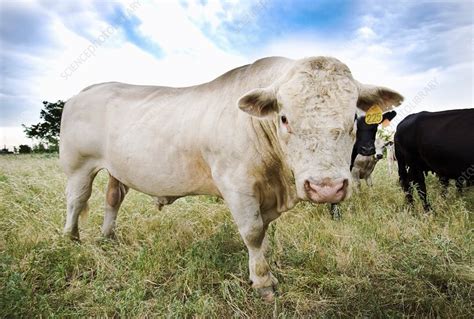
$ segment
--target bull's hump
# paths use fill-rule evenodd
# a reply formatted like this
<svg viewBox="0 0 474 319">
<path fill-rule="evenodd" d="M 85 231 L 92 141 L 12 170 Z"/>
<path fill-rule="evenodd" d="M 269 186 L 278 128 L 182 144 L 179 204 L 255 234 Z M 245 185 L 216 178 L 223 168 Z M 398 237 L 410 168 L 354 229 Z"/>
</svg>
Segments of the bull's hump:
<svg viewBox="0 0 474 319">
<path fill-rule="evenodd" d="M 246 76 L 259 76 L 259 72 L 264 70 L 269 69 L 276 65 L 290 62 L 292 60 L 282 57 L 275 56 L 271 57 L 267 57 L 259 59 L 252 63 L 235 68 L 221 75 L 210 82 L 204 84 L 208 84 L 223 83 L 232 81 L 240 77 L 245 73 Z"/>
</svg>

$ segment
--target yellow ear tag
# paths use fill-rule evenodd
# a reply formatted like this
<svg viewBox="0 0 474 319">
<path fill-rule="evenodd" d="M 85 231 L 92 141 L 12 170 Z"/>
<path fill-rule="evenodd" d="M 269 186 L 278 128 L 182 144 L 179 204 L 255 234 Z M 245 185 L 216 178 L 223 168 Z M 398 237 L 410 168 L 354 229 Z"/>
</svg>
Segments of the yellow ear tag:
<svg viewBox="0 0 474 319">
<path fill-rule="evenodd" d="M 383 119 L 382 109 L 377 105 L 373 105 L 373 106 L 369 108 L 369 109 L 366 113 L 365 120 L 366 124 L 379 124 Z"/>
</svg>

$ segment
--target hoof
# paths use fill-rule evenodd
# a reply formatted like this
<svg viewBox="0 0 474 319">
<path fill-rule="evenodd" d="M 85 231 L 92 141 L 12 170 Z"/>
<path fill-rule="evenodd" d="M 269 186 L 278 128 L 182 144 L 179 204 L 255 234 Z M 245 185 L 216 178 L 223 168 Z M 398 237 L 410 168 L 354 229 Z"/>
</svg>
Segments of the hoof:
<svg viewBox="0 0 474 319">
<path fill-rule="evenodd" d="M 431 205 L 427 204 L 428 205 L 424 205 L 424 208 L 423 206 L 425 213 L 429 214 L 433 212 Z"/>
<path fill-rule="evenodd" d="M 115 232 L 111 231 L 113 232 L 106 233 L 102 233 L 102 238 L 105 240 L 116 240 L 117 238 Z"/>
<path fill-rule="evenodd" d="M 272 303 L 274 301 L 275 297 L 275 292 L 273 287 L 266 287 L 262 288 L 258 288 L 257 291 L 264 302 L 268 303 Z"/>
<path fill-rule="evenodd" d="M 72 241 L 79 242 L 80 242 L 80 240 L 79 233 L 71 232 L 64 232 L 64 238 L 66 238 Z"/>
</svg>

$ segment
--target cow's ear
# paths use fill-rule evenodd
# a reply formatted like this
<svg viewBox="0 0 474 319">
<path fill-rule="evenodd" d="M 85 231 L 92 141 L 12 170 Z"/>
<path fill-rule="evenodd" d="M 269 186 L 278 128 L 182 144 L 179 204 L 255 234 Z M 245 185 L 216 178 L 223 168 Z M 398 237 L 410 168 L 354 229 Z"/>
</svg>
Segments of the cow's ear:
<svg viewBox="0 0 474 319">
<path fill-rule="evenodd" d="M 254 89 L 244 95 L 239 99 L 238 104 L 239 108 L 243 111 L 253 116 L 258 117 L 264 117 L 274 112 L 278 112 L 278 105 L 276 97 L 274 91 L 271 89 Z"/>
<path fill-rule="evenodd" d="M 366 111 L 374 105 L 378 105 L 382 110 L 382 112 L 388 111 L 395 107 L 399 106 L 404 100 L 403 96 L 397 92 L 388 88 L 377 86 L 368 85 L 359 83 L 359 95 L 357 103 L 357 107 L 362 110 Z"/>
<path fill-rule="evenodd" d="M 391 112 L 387 112 L 383 114 L 383 120 L 386 120 L 391 121 L 396 117 L 397 113 L 396 111 L 389 111 Z"/>
</svg>

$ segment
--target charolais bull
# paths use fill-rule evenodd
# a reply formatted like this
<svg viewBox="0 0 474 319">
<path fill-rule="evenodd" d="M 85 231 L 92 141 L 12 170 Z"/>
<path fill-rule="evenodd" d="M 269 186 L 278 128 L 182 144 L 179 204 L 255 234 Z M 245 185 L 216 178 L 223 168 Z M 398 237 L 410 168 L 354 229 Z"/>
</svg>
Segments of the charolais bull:
<svg viewBox="0 0 474 319">
<path fill-rule="evenodd" d="M 351 189 L 350 159 L 356 132 L 354 120 L 356 109 L 366 110 L 376 103 L 384 112 L 400 104 L 403 98 L 400 94 L 387 88 L 361 84 L 353 78 L 348 67 L 336 59 L 328 57 L 316 57 L 294 60 L 272 56 L 235 69 L 205 84 L 182 88 L 106 83 L 89 86 L 67 102 L 62 116 L 60 146 L 60 162 L 67 176 L 67 215 L 64 232 L 72 238 L 79 239 L 78 216 L 86 209 L 94 178 L 99 170 L 106 169 L 109 174 L 104 222 L 101 230 L 106 237 L 113 235 L 118 210 L 129 188 L 160 198 L 173 198 L 190 195 L 205 194 L 220 196 L 225 200 L 248 249 L 250 280 L 265 300 L 273 300 L 273 287 L 277 283 L 264 256 L 266 230 L 270 222 L 302 200 L 318 203 L 337 203 L 349 197 Z"/>
</svg>

